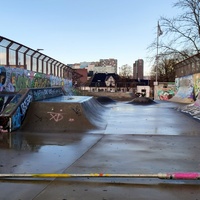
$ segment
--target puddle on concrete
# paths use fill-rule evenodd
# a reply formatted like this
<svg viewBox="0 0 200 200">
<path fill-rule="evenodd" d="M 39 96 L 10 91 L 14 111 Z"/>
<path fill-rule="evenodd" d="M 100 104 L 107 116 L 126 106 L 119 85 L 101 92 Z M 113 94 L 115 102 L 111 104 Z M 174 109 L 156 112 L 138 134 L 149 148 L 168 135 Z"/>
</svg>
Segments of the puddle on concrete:
<svg viewBox="0 0 200 200">
<path fill-rule="evenodd" d="M 0 133 L 0 149 L 7 148 L 18 150 L 22 150 L 33 151 L 37 152 L 41 149 L 47 148 L 47 145 L 50 149 L 52 145 L 55 148 L 59 146 L 66 146 L 73 145 L 73 146 L 79 143 L 83 140 L 85 136 L 84 133 L 80 134 L 76 133 L 69 134 L 63 133 L 37 133 L 17 132 L 14 132 L 10 133 Z"/>
<path fill-rule="evenodd" d="M 10 133 L 4 134 L 3 138 L 0 139 L 0 150 L 1 154 L 0 167 L 0 173 L 50 173 L 56 173 L 63 172 L 64 169 L 76 160 L 81 156 L 97 142 L 103 136 L 99 134 L 70 134 L 54 133 L 56 134 L 38 133 L 37 134 L 14 132 L 16 133 Z"/>
<path fill-rule="evenodd" d="M 200 135 L 199 131 L 200 127 L 200 123 L 182 113 L 178 112 L 174 109 L 177 105 L 170 102 L 158 103 L 153 105 L 141 106 L 128 104 L 124 102 L 120 102 L 113 105 L 108 105 L 109 109 L 108 115 L 105 116 L 107 121 L 107 125 L 105 130 L 98 130 L 84 131 L 68 133 L 57 133 L 59 132 L 45 133 L 42 132 L 38 133 L 24 132 L 0 133 L 0 149 L 4 149 L 8 148 L 11 149 L 33 151 L 38 152 L 45 147 L 45 149 L 52 148 L 56 148 L 60 146 L 65 146 L 69 147 L 70 145 L 75 146 L 87 137 L 87 135 L 114 134 L 118 135 L 119 134 L 154 135 L 192 135 L 196 136 Z M 81 99 L 81 101 L 85 98 Z"/>
</svg>

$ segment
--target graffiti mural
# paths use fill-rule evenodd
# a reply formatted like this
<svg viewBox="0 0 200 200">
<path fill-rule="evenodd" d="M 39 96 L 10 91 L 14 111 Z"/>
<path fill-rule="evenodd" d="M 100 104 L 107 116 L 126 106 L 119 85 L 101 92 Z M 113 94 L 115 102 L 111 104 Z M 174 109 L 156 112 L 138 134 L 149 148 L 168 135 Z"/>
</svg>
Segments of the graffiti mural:
<svg viewBox="0 0 200 200">
<path fill-rule="evenodd" d="M 194 93 L 196 100 L 198 97 L 198 95 L 200 91 L 200 73 L 195 74 L 193 75 L 194 89 Z"/>
<path fill-rule="evenodd" d="M 63 94 L 63 90 L 68 91 L 72 86 L 72 80 L 69 80 L 58 77 L 52 75 L 48 75 L 19 68 L 8 67 L 0 66 L 0 92 L 5 93 L 10 93 L 7 96 L 2 94 L 0 97 L 0 112 L 3 114 L 0 117 L 0 124 L 4 129 L 15 130 L 20 127 L 30 103 L 34 100 L 38 100 L 56 96 Z M 28 88 L 33 88 L 21 102 L 22 94 L 15 94 L 18 92 Z M 16 106 L 19 101 L 21 101 L 20 105 L 16 110 Z M 54 86 L 58 86 L 61 88 L 49 88 Z M 9 115 L 10 113 L 11 118 L 3 116 L 4 115 Z M 14 109 L 16 111 L 13 113 Z M 43 88 L 43 90 L 40 89 Z"/>
<path fill-rule="evenodd" d="M 175 94 L 175 91 L 172 89 L 168 89 L 164 90 L 159 90 L 158 92 L 158 96 L 160 100 L 168 100 L 172 98 Z"/>
<path fill-rule="evenodd" d="M 179 78 L 180 79 L 176 82 L 180 85 L 178 85 L 178 90 L 176 94 L 176 97 L 183 99 L 193 99 L 194 94 L 193 89 L 193 77 L 194 76 L 191 75 L 187 76 Z"/>
<path fill-rule="evenodd" d="M 0 91 L 3 91 L 3 87 L 5 83 L 6 79 L 6 72 L 5 68 L 0 68 Z"/>
<path fill-rule="evenodd" d="M 33 95 L 33 97 L 34 101 L 39 100 L 50 98 L 55 97 L 62 95 L 63 95 L 63 90 L 60 88 L 44 88 L 40 89 L 32 89 Z"/>
<path fill-rule="evenodd" d="M 21 104 L 20 106 L 21 108 L 22 116 L 26 116 L 25 115 L 30 103 L 32 102 L 33 98 L 31 94 L 28 94 L 24 100 Z"/>
<path fill-rule="evenodd" d="M 175 91 L 177 92 L 180 86 L 180 81 L 179 83 L 180 78 L 175 78 Z"/>
<path fill-rule="evenodd" d="M 168 83 L 164 83 L 160 84 L 159 85 L 157 89 L 157 95 L 159 100 L 168 100 L 172 98 L 175 94 L 175 92 L 176 94 L 175 89 L 176 91 L 174 83 L 170 83 L 172 82 Z"/>
<path fill-rule="evenodd" d="M 19 68 L 15 68 L 0 66 L 0 91 L 12 92 L 16 92 L 20 90 L 20 89 L 29 88 L 40 88 L 56 86 L 62 86 L 66 91 L 70 89 L 72 86 L 72 80 L 69 80 L 58 77 L 56 77 L 52 75 L 47 75 L 42 73 L 36 72 L 31 71 Z"/>
<path fill-rule="evenodd" d="M 12 129 L 14 130 L 20 127 L 21 125 L 23 115 L 22 115 L 20 107 L 18 107 L 17 110 L 13 116 L 12 114 Z"/>
<path fill-rule="evenodd" d="M 196 98 L 196 102 L 195 100 L 194 105 L 199 107 L 200 105 L 200 93 L 199 93 Z"/>
<path fill-rule="evenodd" d="M 14 96 L 14 93 L 13 95 L 9 94 L 11 95 L 1 94 L 0 97 L 0 114 L 10 102 L 11 100 Z"/>
</svg>

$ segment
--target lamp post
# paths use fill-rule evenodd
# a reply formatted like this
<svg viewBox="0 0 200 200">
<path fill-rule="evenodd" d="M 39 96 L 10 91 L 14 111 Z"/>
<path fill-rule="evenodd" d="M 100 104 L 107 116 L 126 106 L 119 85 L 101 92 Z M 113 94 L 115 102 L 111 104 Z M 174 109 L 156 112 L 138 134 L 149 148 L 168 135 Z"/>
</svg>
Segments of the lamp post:
<svg viewBox="0 0 200 200">
<path fill-rule="evenodd" d="M 39 51 L 37 52 L 42 51 L 45 49 L 38 49 L 40 48 L 36 49 L 36 51 Z"/>
<path fill-rule="evenodd" d="M 99 93 L 99 89 L 101 80 L 98 80 L 97 87 L 98 85 L 98 91 Z"/>
</svg>

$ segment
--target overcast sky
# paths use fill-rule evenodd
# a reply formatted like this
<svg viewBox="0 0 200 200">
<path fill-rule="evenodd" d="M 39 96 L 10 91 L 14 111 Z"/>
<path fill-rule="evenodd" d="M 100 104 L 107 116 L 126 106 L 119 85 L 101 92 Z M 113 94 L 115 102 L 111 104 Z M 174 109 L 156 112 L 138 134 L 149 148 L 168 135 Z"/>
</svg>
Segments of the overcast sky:
<svg viewBox="0 0 200 200">
<path fill-rule="evenodd" d="M 125 64 L 131 65 L 139 58 L 144 59 L 145 71 L 148 71 L 150 67 L 146 60 L 148 56 L 147 48 L 153 41 L 156 37 L 157 26 L 157 22 L 161 16 L 169 17 L 176 16 L 176 11 L 172 6 L 176 0 L 6 0 L 2 0 L 0 4 L 1 8 L 0 16 L 1 22 L 0 35 L 25 45 L 31 48 L 36 49 L 40 48 L 44 49 L 43 53 L 66 64 L 71 64 L 86 61 L 98 61 L 102 59 L 114 58 L 118 60 L 118 68 Z"/>
</svg>

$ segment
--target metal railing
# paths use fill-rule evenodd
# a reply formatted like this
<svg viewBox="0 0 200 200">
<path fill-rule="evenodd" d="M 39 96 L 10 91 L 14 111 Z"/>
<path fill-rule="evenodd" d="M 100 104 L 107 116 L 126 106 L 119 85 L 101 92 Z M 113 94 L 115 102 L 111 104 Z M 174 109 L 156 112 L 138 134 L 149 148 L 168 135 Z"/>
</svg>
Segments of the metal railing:
<svg viewBox="0 0 200 200">
<path fill-rule="evenodd" d="M 4 37 L 0 36 L 0 66 L 6 66 L 20 68 L 36 72 L 38 72 L 64 78 L 72 79 L 72 75 L 73 71 L 69 66 L 62 63 L 40 52 L 40 51 L 44 49 L 35 49 L 37 50 L 31 49 L 31 48 L 19 43 Z"/>
</svg>

